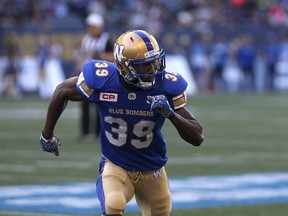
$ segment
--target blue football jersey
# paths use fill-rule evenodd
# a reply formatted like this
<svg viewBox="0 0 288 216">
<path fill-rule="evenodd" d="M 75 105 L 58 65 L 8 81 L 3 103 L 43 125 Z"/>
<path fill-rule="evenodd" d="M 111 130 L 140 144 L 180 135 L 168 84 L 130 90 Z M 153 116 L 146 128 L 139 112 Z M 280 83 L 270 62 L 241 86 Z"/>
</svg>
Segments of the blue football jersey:
<svg viewBox="0 0 288 216">
<path fill-rule="evenodd" d="M 96 60 L 92 60 L 85 63 L 82 68 L 82 71 L 78 78 L 77 87 L 78 92 L 90 102 L 98 105 L 99 114 L 101 123 L 100 141 L 103 158 L 106 158 L 115 164 L 125 169 L 141 171 L 154 170 L 158 169 L 165 165 L 167 160 L 166 143 L 161 131 L 165 118 L 156 112 L 150 111 L 150 106 L 148 98 L 155 95 L 165 95 L 173 109 L 178 109 L 186 105 L 186 91 L 187 83 L 181 75 L 174 73 L 165 72 L 165 77 L 162 83 L 159 87 L 148 90 L 129 91 L 121 84 L 120 75 L 115 64 L 110 62 Z"/>
</svg>

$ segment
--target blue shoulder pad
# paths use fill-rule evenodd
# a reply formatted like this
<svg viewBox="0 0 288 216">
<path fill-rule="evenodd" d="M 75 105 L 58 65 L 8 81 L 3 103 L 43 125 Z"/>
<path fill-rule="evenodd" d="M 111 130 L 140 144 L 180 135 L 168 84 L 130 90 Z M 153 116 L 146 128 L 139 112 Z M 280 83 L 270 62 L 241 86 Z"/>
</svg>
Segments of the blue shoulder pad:
<svg viewBox="0 0 288 216">
<path fill-rule="evenodd" d="M 165 88 L 166 92 L 170 94 L 171 95 L 176 96 L 182 94 L 186 89 L 188 85 L 187 81 L 181 75 L 177 73 L 171 72 L 167 72 L 166 70 L 165 77 Z"/>
<path fill-rule="evenodd" d="M 88 87 L 95 90 L 100 89 L 104 87 L 108 80 L 112 79 L 114 76 L 115 72 L 117 72 L 117 68 L 116 68 L 115 64 L 114 64 L 110 62 L 99 60 L 91 60 L 82 65 L 82 70 L 85 81 Z"/>
</svg>

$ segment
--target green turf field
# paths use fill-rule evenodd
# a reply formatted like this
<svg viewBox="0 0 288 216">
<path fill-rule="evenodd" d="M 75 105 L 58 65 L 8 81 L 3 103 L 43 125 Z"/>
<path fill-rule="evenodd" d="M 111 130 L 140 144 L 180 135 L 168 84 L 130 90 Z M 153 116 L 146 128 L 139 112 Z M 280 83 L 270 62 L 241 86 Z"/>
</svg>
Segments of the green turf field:
<svg viewBox="0 0 288 216">
<path fill-rule="evenodd" d="M 203 176 L 275 171 L 288 172 L 288 94 L 250 95 L 246 94 L 238 95 L 207 95 L 190 96 L 188 107 L 203 124 L 205 140 L 201 147 L 193 147 L 182 141 L 169 121 L 165 122 L 164 132 L 168 145 L 169 160 L 166 168 L 170 178 L 188 176 Z M 0 98 L 0 186 L 9 185 L 51 184 L 56 183 L 88 181 L 96 181 L 98 174 L 99 144 L 92 141 L 81 142 L 77 140 L 79 128 L 79 104 L 70 101 L 54 132 L 60 137 L 62 145 L 59 159 L 48 153 L 42 152 L 38 140 L 44 121 L 49 101 L 30 97 L 15 101 Z M 288 211 L 288 203 L 281 204 L 195 209 L 180 211 L 175 209 L 171 215 L 180 216 L 188 215 L 205 216 L 209 215 L 218 216 L 252 216 L 259 215 L 264 216 L 273 215 L 277 216 L 286 215 Z M 0 215 L 26 215 L 22 213 L 0 212 Z M 27 215 L 44 215 L 48 214 L 28 214 Z M 129 216 L 138 214 L 125 214 Z"/>
</svg>

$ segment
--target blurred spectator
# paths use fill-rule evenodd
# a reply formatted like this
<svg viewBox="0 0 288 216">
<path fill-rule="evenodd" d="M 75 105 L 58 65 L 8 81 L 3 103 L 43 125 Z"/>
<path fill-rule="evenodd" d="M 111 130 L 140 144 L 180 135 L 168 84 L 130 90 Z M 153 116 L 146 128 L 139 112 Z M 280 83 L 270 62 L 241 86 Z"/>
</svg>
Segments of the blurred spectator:
<svg viewBox="0 0 288 216">
<path fill-rule="evenodd" d="M 38 66 L 39 70 L 38 75 L 39 81 L 45 79 L 45 67 L 46 63 L 49 59 L 50 53 L 50 45 L 48 37 L 44 35 L 40 35 L 38 43 L 36 45 L 35 55 L 38 63 Z"/>
<path fill-rule="evenodd" d="M 256 57 L 254 70 L 255 84 L 255 91 L 258 92 L 264 92 L 266 87 L 267 72 L 268 68 L 267 69 L 267 64 L 265 64 L 265 58 L 262 52 L 260 50 Z"/>
<path fill-rule="evenodd" d="M 224 67 L 226 63 L 226 60 L 228 60 L 229 44 L 228 40 L 226 36 L 221 34 L 222 35 L 217 36 L 216 40 L 215 41 L 211 46 L 211 56 L 210 54 L 211 60 L 212 71 L 211 74 L 211 82 L 213 86 L 213 90 L 216 91 L 224 91 L 225 89 L 225 85 L 223 79 L 223 73 Z"/>
<path fill-rule="evenodd" d="M 99 59 L 111 61 L 114 61 L 113 52 L 113 44 L 110 40 L 110 34 L 104 31 L 104 19 L 101 15 L 93 13 L 86 18 L 87 32 L 84 36 L 82 40 L 80 51 L 78 58 L 77 75 L 83 70 L 81 68 L 84 62 L 90 59 Z M 81 120 L 80 124 L 81 126 L 80 137 L 79 141 L 84 139 L 89 138 L 90 133 L 94 135 L 97 138 L 100 132 L 100 126 L 98 110 L 97 106 L 86 101 L 81 103 Z M 92 114 L 91 108 L 93 108 L 93 112 Z"/>
<path fill-rule="evenodd" d="M 283 56 L 281 56 L 277 62 L 275 68 L 275 75 L 273 80 L 273 84 L 274 90 L 278 90 L 279 91 L 284 90 L 288 90 L 288 59 Z"/>
<path fill-rule="evenodd" d="M 65 79 L 63 68 L 62 59 L 62 53 L 63 49 L 61 45 L 57 43 L 52 43 L 47 36 L 41 35 L 38 43 L 36 47 L 36 51 L 35 56 L 38 63 L 38 93 L 41 98 L 48 98 L 52 96 L 53 92 L 59 83 Z"/>
<path fill-rule="evenodd" d="M 235 56 L 236 55 L 234 47 L 233 48 L 233 44 L 229 49 L 228 53 L 227 58 L 225 61 L 225 63 L 223 69 L 222 76 L 225 86 L 225 92 L 229 93 L 233 93 L 241 91 L 240 90 L 240 86 L 243 79 L 243 73 L 239 67 Z"/>
<path fill-rule="evenodd" d="M 280 48 L 279 57 L 277 62 L 275 66 L 275 72 L 273 82 L 273 86 L 275 90 L 288 90 L 288 36 L 285 34 L 284 34 L 281 39 L 280 44 Z"/>
<path fill-rule="evenodd" d="M 19 57 L 20 57 L 19 48 L 17 43 L 13 38 L 9 38 L 5 43 L 5 51 L 4 55 L 6 56 L 6 63 L 3 71 L 1 79 L 3 83 L 2 92 L 3 95 L 9 98 L 18 99 L 22 97 L 22 93 L 19 81 L 19 75 L 21 71 L 21 69 Z"/>
<path fill-rule="evenodd" d="M 287 11 L 286 12 L 284 7 L 283 9 L 276 1 L 269 7 L 267 15 L 269 24 L 273 26 L 281 26 L 286 25 L 288 24 L 288 20 Z"/>
<path fill-rule="evenodd" d="M 265 47 L 264 50 L 264 59 L 267 65 L 267 69 L 268 73 L 267 79 L 268 89 L 272 91 L 274 90 L 274 82 L 276 69 L 276 65 L 279 60 L 279 56 L 281 52 L 280 45 L 278 41 L 278 39 L 275 33 L 269 32 L 271 33 L 267 34 L 266 41 L 267 42 Z"/>
<path fill-rule="evenodd" d="M 246 1 L 247 0 L 231 0 L 231 5 L 236 8 L 238 8 L 243 7 Z"/>
<path fill-rule="evenodd" d="M 255 88 L 255 76 L 254 71 L 255 61 L 257 56 L 256 49 L 254 46 L 252 39 L 250 35 L 245 34 L 240 37 L 239 45 L 236 55 L 236 59 L 239 66 L 243 73 L 244 77 L 244 79 L 242 85 L 242 90 L 254 90 Z"/>
<path fill-rule="evenodd" d="M 197 36 L 197 37 L 191 45 L 190 44 L 189 50 L 191 65 L 192 71 L 196 82 L 200 91 L 204 91 L 211 90 L 210 88 L 209 90 L 210 78 L 210 72 L 211 66 L 210 61 L 208 56 L 208 52 L 210 43 L 210 35 L 205 34 L 201 34 Z"/>
</svg>

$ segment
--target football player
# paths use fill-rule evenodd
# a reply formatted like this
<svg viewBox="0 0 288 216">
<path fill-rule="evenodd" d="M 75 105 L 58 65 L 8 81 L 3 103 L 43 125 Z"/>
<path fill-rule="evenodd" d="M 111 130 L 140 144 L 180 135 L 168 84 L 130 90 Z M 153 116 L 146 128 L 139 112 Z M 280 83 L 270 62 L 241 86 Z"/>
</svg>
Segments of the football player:
<svg viewBox="0 0 288 216">
<path fill-rule="evenodd" d="M 134 30 L 123 33 L 117 40 L 114 46 L 115 63 L 98 60 L 91 60 L 85 63 L 79 76 L 70 78 L 58 85 L 49 105 L 45 125 L 40 138 L 40 143 L 44 151 L 53 153 L 58 157 L 60 142 L 53 132 L 55 126 L 68 101 L 81 101 L 85 100 L 98 105 L 101 124 L 100 140 L 102 153 L 100 164 L 100 175 L 96 186 L 98 198 L 101 204 L 102 215 L 119 216 L 123 215 L 127 204 L 134 196 L 141 210 L 143 216 L 166 216 L 170 215 L 172 207 L 171 195 L 166 172 L 164 167 L 167 161 L 166 142 L 161 132 L 165 119 L 169 119 L 183 139 L 194 146 L 198 146 L 203 142 L 202 125 L 185 107 L 187 100 L 186 91 L 187 83 L 181 75 L 176 73 L 171 73 L 165 70 L 165 52 L 159 46 L 155 38 L 147 32 L 142 30 Z"/>
</svg>

